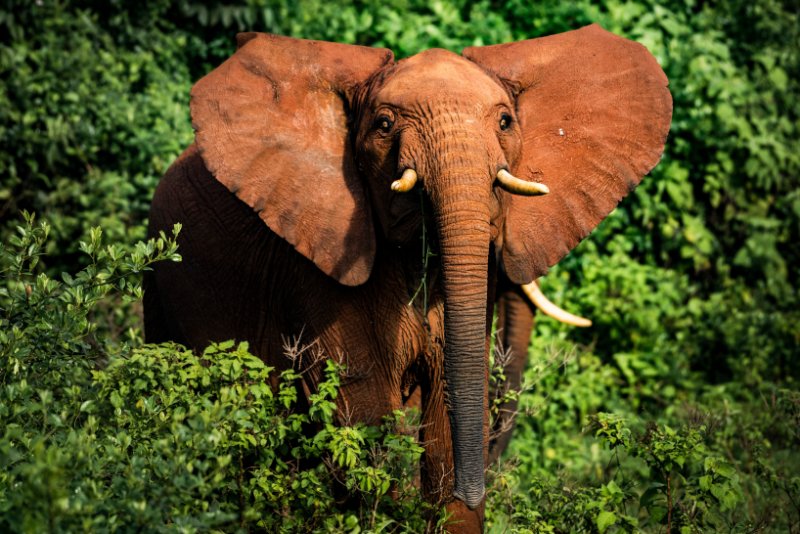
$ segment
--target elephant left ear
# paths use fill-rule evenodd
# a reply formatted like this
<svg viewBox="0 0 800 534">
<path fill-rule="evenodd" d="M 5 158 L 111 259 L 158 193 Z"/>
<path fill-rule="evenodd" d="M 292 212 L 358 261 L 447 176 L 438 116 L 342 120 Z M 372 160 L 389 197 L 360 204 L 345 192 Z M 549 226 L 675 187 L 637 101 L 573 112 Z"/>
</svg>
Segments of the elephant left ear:
<svg viewBox="0 0 800 534">
<path fill-rule="evenodd" d="M 325 273 L 343 284 L 353 286 L 364 283 L 370 275 L 375 255 L 376 241 L 366 194 L 354 160 L 348 120 L 352 100 L 359 86 L 376 72 L 393 61 L 390 50 L 261 34 L 249 33 L 238 35 L 239 48 L 235 54 L 195 84 L 190 104 L 197 145 L 207 169 L 237 197 L 251 207 L 269 227 Z"/>
<path fill-rule="evenodd" d="M 506 216 L 502 247 L 503 264 L 510 279 L 517 283 L 527 283 L 544 274 L 597 226 L 658 162 L 663 151 L 671 119 L 672 105 L 667 78 L 653 56 L 640 44 L 616 36 L 593 24 L 581 29 L 552 36 L 513 43 L 464 49 L 463 55 L 498 77 L 516 98 L 517 116 L 523 139 L 522 156 L 512 171 L 520 178 L 543 183 L 549 187 L 551 193 L 539 197 L 505 196 Z"/>
</svg>

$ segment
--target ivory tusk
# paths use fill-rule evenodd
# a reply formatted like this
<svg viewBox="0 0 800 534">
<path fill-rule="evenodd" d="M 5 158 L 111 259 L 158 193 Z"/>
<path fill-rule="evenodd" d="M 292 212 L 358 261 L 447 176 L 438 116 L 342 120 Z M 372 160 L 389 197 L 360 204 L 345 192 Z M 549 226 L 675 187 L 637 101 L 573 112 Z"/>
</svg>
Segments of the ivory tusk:
<svg viewBox="0 0 800 534">
<path fill-rule="evenodd" d="M 592 321 L 572 314 L 560 308 L 552 302 L 543 294 L 535 280 L 520 287 L 533 304 L 545 314 L 561 322 L 579 327 L 588 327 L 592 325 Z"/>
<path fill-rule="evenodd" d="M 511 193 L 527 196 L 542 195 L 550 192 L 548 187 L 544 184 L 537 182 L 531 182 L 520 179 L 514 176 L 507 169 L 500 169 L 497 174 L 497 179 L 501 186 L 507 191 Z"/>
<path fill-rule="evenodd" d="M 409 191 L 413 188 L 417 181 L 417 174 L 415 170 L 408 167 L 403 173 L 400 179 L 394 181 L 391 185 L 392 191 L 404 193 Z"/>
</svg>

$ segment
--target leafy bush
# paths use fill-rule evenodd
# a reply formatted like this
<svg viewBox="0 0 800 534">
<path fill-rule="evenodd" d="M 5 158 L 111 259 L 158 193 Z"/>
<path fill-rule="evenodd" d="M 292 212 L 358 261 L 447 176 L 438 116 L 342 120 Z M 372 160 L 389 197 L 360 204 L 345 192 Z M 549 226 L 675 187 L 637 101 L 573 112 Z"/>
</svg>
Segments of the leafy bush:
<svg viewBox="0 0 800 534">
<path fill-rule="evenodd" d="M 506 467 L 496 468 L 488 516 L 491 527 L 545 532 L 663 530 L 800 531 L 799 401 L 798 397 L 800 326 L 800 19 L 792 0 L 738 0 L 711 3 L 692 0 L 509 1 L 467 0 L 343 0 L 277 1 L 159 0 L 147 2 L 43 1 L 9 3 L 0 9 L 0 228 L 4 245 L 2 306 L 3 396 L 0 414 L 40 441 L 2 441 L 3 461 L 18 452 L 3 480 L 25 481 L 3 496 L 2 526 L 11 528 L 10 504 L 21 487 L 41 500 L 28 500 L 31 521 L 50 517 L 80 531 L 89 513 L 75 511 L 79 498 L 63 489 L 85 483 L 78 468 L 107 493 L 114 479 L 83 466 L 101 446 L 113 450 L 111 422 L 154 446 L 205 413 L 203 405 L 186 404 L 173 429 L 171 408 L 155 404 L 170 420 L 148 428 L 137 398 L 125 396 L 118 415 L 110 397 L 112 389 L 176 379 L 189 369 L 218 383 L 184 389 L 216 403 L 213 392 L 238 384 L 218 365 L 238 360 L 244 373 L 263 373 L 237 348 L 216 349 L 210 362 L 174 347 L 141 348 L 137 273 L 156 257 L 175 254 L 168 244 L 131 246 L 144 236 L 146 212 L 157 179 L 192 138 L 187 104 L 190 85 L 233 52 L 235 31 L 269 31 L 293 36 L 389 47 L 401 58 L 436 45 L 452 50 L 567 31 L 593 22 L 646 44 L 666 70 L 674 100 L 674 120 L 663 159 L 650 176 L 599 228 L 541 282 L 551 298 L 593 319 L 595 327 L 578 332 L 543 317 L 537 324 L 516 433 Z M 337 474 L 343 481 L 308 492 L 330 511 L 330 528 L 377 528 L 384 521 L 428 521 L 401 509 L 417 497 L 390 503 L 384 497 L 341 508 L 336 487 L 347 487 L 347 474 Z M 194 474 L 184 472 L 186 503 L 208 490 L 204 519 L 233 531 L 242 518 L 224 519 L 260 501 L 253 492 L 245 507 L 225 501 L 239 489 L 194 485 Z M 236 473 L 237 450 L 215 446 L 192 458 L 194 473 Z M 360 447 L 355 469 L 368 466 L 371 447 L 387 447 L 370 429 L 346 437 Z M 120 517 L 188 517 L 171 494 L 159 510 L 118 511 Z M 52 224 L 51 238 L 44 244 L 45 227 L 15 229 L 20 209 L 35 210 Z M 267 406 L 274 400 L 244 396 L 225 406 Z M 317 511 L 308 513 L 310 528 L 327 528 Z M 667 515 L 666 478 L 670 479 L 672 515 Z M 230 420 L 259 422 L 258 412 Z M 230 465 L 213 464 L 212 457 L 231 456 Z M 115 497 L 86 506 L 114 506 Z M 90 416 L 99 422 L 92 434 L 86 426 Z M 382 487 L 386 479 L 376 473 L 370 480 Z M 99 225 L 112 251 L 100 244 Z M 414 452 L 403 445 L 403 455 L 410 463 Z M 116 383 L 103 391 L 100 378 Z M 307 420 L 324 432 L 325 422 Z M 60 279 L 59 272 L 85 273 Z M 374 519 L 369 507 L 380 501 Z M 686 450 L 682 466 L 674 458 Z"/>
<path fill-rule="evenodd" d="M 9 246 L 0 249 L 0 268 L 4 275 L 0 302 L 0 529 L 13 532 L 66 531 L 209 530 L 324 531 L 361 528 L 367 531 L 418 532 L 438 523 L 437 511 L 423 501 L 413 481 L 422 450 L 410 434 L 396 433 L 396 428 L 413 428 L 402 411 L 387 419 L 383 428 L 336 425 L 336 400 L 342 366 L 325 360 L 324 379 L 308 399 L 309 410 L 301 409 L 296 387 L 302 376 L 290 370 L 278 373 L 247 352 L 247 344 L 226 343 L 210 346 L 201 356 L 175 345 L 133 347 L 133 343 L 113 344 L 106 333 L 98 335 L 92 315 L 100 301 L 119 291 L 127 298 L 139 298 L 142 290 L 135 276 L 156 261 L 177 260 L 175 239 L 164 236 L 125 250 L 118 245 L 103 246 L 99 228 L 79 248 L 88 255 L 88 266 L 73 276 L 64 274 L 61 283 L 36 270 L 50 227 L 29 217 Z"/>
<path fill-rule="evenodd" d="M 712 387 L 706 394 L 688 398 L 653 414 L 639 412 L 629 399 L 637 394 L 619 387 L 626 380 L 620 371 L 603 365 L 596 357 L 563 344 L 547 348 L 548 358 L 535 358 L 533 367 L 526 372 L 526 392 L 522 396 L 519 423 L 509 457 L 491 468 L 487 519 L 492 531 L 537 532 L 657 532 L 667 530 L 677 532 L 793 532 L 800 524 L 796 503 L 800 501 L 796 423 L 800 405 L 796 391 L 775 389 L 755 413 L 751 404 L 733 401 L 729 392 Z"/>
<path fill-rule="evenodd" d="M 98 225 L 115 241 L 130 243 L 145 237 L 144 224 L 151 195 L 160 175 L 191 140 L 188 113 L 189 72 L 180 51 L 187 41 L 144 28 L 135 31 L 140 39 L 136 47 L 119 46 L 123 34 L 116 34 L 101 26 L 94 12 L 51 1 L 45 2 L 26 2 L 0 9 L 0 26 L 5 37 L 0 42 L 0 144 L 5 148 L 0 154 L 0 198 L 4 237 L 13 232 L 17 213 L 21 210 L 34 211 L 47 218 L 57 231 L 50 245 L 56 251 L 54 273 L 64 269 L 79 258 L 76 242 L 92 227 Z"/>
</svg>

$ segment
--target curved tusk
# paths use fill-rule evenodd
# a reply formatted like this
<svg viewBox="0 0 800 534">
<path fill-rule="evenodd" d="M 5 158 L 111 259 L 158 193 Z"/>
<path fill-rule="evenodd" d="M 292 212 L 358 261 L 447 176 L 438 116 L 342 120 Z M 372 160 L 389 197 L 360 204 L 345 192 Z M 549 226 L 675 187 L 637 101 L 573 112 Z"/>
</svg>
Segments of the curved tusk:
<svg viewBox="0 0 800 534">
<path fill-rule="evenodd" d="M 561 322 L 579 327 L 588 327 L 592 325 L 592 321 L 572 314 L 560 308 L 548 299 L 544 295 L 535 280 L 520 287 L 533 304 L 545 314 Z"/>
<path fill-rule="evenodd" d="M 520 179 L 514 176 L 507 169 L 500 169 L 497 174 L 497 180 L 503 188 L 510 193 L 527 196 L 542 195 L 550 192 L 548 187 L 544 184 L 537 182 L 531 182 Z"/>
<path fill-rule="evenodd" d="M 408 167 L 403 173 L 400 179 L 394 181 L 391 185 L 392 191 L 404 193 L 410 191 L 416 183 L 418 178 L 416 171 Z"/>
</svg>

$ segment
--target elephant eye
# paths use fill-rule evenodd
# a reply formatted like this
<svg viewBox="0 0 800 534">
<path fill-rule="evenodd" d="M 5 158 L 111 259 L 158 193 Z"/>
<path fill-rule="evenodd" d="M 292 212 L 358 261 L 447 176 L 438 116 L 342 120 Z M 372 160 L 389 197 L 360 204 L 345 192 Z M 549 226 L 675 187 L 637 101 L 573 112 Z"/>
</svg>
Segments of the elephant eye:
<svg viewBox="0 0 800 534">
<path fill-rule="evenodd" d="M 499 125 L 500 129 L 504 131 L 508 129 L 511 125 L 512 121 L 512 117 L 509 114 L 503 113 L 500 118 Z"/>
<path fill-rule="evenodd" d="M 382 115 L 377 118 L 374 123 L 374 128 L 384 133 L 389 133 L 393 125 L 393 121 L 388 117 Z"/>
</svg>

